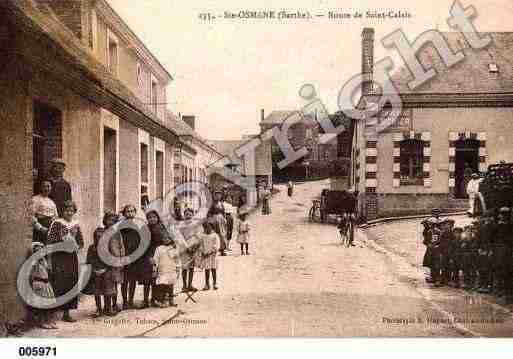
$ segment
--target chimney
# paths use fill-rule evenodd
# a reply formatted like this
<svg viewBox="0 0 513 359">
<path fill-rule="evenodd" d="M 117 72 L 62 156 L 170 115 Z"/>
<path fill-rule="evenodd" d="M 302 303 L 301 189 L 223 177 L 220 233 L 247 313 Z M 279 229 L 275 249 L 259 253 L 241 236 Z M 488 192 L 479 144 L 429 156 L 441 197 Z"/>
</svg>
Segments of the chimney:
<svg viewBox="0 0 513 359">
<path fill-rule="evenodd" d="M 374 51 L 374 28 L 364 28 L 362 32 L 362 86 L 362 95 L 367 95 L 371 93 L 373 88 L 373 73 Z"/>
<path fill-rule="evenodd" d="M 265 113 L 264 109 L 261 109 L 261 122 L 263 122 L 265 118 Z"/>
<path fill-rule="evenodd" d="M 195 130 L 195 116 L 191 115 L 182 115 L 182 119 L 188 126 L 192 128 L 192 130 Z"/>
</svg>

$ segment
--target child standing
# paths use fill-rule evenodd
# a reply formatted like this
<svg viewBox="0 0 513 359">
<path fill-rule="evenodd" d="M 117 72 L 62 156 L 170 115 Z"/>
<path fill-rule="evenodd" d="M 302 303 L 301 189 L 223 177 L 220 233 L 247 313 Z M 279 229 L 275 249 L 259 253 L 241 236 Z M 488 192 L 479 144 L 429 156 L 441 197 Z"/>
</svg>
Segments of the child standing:
<svg viewBox="0 0 513 359">
<path fill-rule="evenodd" d="M 31 270 L 30 277 L 30 284 L 32 289 L 33 295 L 28 304 L 38 304 L 39 298 L 50 299 L 55 298 L 55 296 L 51 284 L 49 283 L 48 264 L 44 257 L 35 262 Z M 35 324 L 42 329 L 57 329 L 52 319 L 52 315 L 50 310 L 38 308 L 30 306 L 30 311 Z M 44 244 L 40 242 L 32 242 L 32 252 L 34 253 L 44 248 Z"/>
<path fill-rule="evenodd" d="M 99 242 L 106 230 L 102 227 L 95 228 L 93 235 L 93 243 L 88 249 L 86 262 L 92 266 L 94 285 L 94 294 L 97 311 L 93 315 L 93 317 L 97 318 L 103 315 L 113 316 L 117 313 L 113 309 L 112 305 L 114 296 L 117 295 L 116 286 L 112 273 L 111 268 L 104 263 L 99 256 L 98 251 Z M 104 307 L 102 309 L 102 302 L 101 297 L 103 296 Z"/>
<path fill-rule="evenodd" d="M 213 289 L 216 290 L 218 289 L 217 284 L 217 252 L 220 246 L 220 240 L 218 235 L 214 232 L 214 228 L 213 223 L 207 221 L 204 225 L 204 232 L 205 232 L 202 236 L 202 240 L 200 248 L 200 252 L 202 257 L 202 267 L 205 271 L 205 285 L 203 290 L 210 290 L 210 273 L 212 274 L 213 284 Z"/>
<path fill-rule="evenodd" d="M 452 255 L 451 264 L 451 280 L 454 284 L 455 289 L 460 287 L 460 271 L 462 264 L 461 245 L 463 229 L 460 227 L 455 227 L 452 232 L 452 238 L 451 242 L 450 251 Z"/>
<path fill-rule="evenodd" d="M 250 236 L 250 224 L 248 220 L 247 219 L 247 215 L 248 214 L 244 213 L 240 215 L 240 220 L 238 224 L 238 236 L 237 240 L 240 245 L 241 249 L 241 255 L 249 255 L 249 249 L 248 251 L 249 246 Z M 244 250 L 245 248 L 245 252 L 244 254 Z"/>
<path fill-rule="evenodd" d="M 169 306 L 173 307 L 177 306 L 174 302 L 174 287 L 178 275 L 177 270 L 179 266 L 179 254 L 173 241 L 168 236 L 162 239 L 162 244 L 156 248 L 153 259 L 156 266 L 157 275 L 155 281 L 155 285 L 153 289 L 154 293 L 153 296 L 155 304 L 159 307 L 163 308 L 167 307 L 165 300 L 167 295 Z"/>
</svg>

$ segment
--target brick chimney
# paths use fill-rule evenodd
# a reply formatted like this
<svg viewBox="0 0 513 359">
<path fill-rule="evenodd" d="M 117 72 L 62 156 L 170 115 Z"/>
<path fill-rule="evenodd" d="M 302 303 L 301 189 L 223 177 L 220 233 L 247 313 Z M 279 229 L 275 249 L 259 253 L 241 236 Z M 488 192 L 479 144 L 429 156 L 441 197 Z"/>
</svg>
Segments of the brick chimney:
<svg viewBox="0 0 513 359">
<path fill-rule="evenodd" d="M 373 73 L 374 51 L 374 28 L 364 28 L 362 32 L 362 74 L 363 78 L 362 85 L 362 95 L 367 95 L 371 93 L 373 88 L 372 81 L 373 83 Z"/>
<path fill-rule="evenodd" d="M 195 130 L 195 116 L 191 115 L 182 115 L 182 120 L 190 127 L 194 130 Z"/>
</svg>

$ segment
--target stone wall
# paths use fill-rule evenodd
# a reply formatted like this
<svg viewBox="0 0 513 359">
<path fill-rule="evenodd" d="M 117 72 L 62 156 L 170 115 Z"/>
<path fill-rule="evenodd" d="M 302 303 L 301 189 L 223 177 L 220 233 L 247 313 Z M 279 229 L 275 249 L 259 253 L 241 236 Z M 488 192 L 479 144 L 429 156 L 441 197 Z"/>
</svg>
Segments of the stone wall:
<svg viewBox="0 0 513 359">
<path fill-rule="evenodd" d="M 366 193 L 368 206 L 368 219 L 414 215 L 430 214 L 433 208 L 438 208 L 445 212 L 452 212 L 466 210 L 467 201 L 455 200 L 445 193 L 438 193 L 422 194 L 376 194 L 370 197 Z M 375 206 L 376 211 L 369 210 L 369 206 L 371 207 Z"/>
</svg>

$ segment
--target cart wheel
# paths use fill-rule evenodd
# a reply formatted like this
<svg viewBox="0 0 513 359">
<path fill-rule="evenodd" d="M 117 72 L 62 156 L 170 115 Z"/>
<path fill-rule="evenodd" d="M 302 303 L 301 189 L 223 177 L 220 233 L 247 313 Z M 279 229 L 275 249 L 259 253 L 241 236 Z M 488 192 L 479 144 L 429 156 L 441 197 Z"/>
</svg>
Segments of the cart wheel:
<svg viewBox="0 0 513 359">
<path fill-rule="evenodd" d="M 308 216 L 309 221 L 312 222 L 314 221 L 314 207 L 312 206 L 309 211 Z"/>
</svg>

